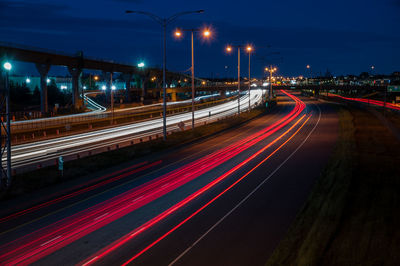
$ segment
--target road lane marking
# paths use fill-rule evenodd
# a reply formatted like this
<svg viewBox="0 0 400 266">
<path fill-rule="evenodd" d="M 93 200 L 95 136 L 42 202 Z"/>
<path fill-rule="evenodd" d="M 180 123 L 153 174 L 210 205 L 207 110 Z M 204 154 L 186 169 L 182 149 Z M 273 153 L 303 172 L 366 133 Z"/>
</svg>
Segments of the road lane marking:
<svg viewBox="0 0 400 266">
<path fill-rule="evenodd" d="M 85 266 L 98 258 L 96 255 L 95 257 L 94 257 L 90 260 L 82 265 L 83 266 Z"/>
<path fill-rule="evenodd" d="M 104 214 L 97 217 L 93 219 L 95 221 L 102 218 L 110 213 L 108 213 L 108 212 Z"/>
<path fill-rule="evenodd" d="M 44 246 L 60 238 L 62 235 L 60 235 L 56 237 L 40 245 L 40 246 Z"/>
<path fill-rule="evenodd" d="M 133 202 L 131 203 L 135 202 L 144 197 L 145 196 L 141 196 L 137 198 L 131 201 Z"/>
<path fill-rule="evenodd" d="M 194 242 L 183 252 L 170 263 L 169 262 L 168 266 L 172 266 L 173 265 L 178 261 L 186 254 L 195 246 L 206 236 L 216 227 L 223 221 L 233 212 L 239 207 L 249 198 L 262 186 L 285 164 L 304 144 L 309 138 L 316 128 L 320 121 L 321 116 L 321 112 L 320 108 L 316 105 L 318 107 L 319 111 L 319 116 L 317 122 L 307 136 L 302 142 L 284 161 L 266 178 L 253 190 L 234 207 L 212 226 L 201 236 Z"/>
</svg>

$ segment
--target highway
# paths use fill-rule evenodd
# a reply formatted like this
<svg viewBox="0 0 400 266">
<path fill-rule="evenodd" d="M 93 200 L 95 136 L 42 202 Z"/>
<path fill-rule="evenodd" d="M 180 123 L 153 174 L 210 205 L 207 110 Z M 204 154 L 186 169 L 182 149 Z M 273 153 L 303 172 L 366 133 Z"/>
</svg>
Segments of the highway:
<svg viewBox="0 0 400 266">
<path fill-rule="evenodd" d="M 154 111 L 161 111 L 163 103 L 159 103 L 147 105 L 124 108 L 116 109 L 112 110 L 108 110 L 103 106 L 91 99 L 88 95 L 95 94 L 97 92 L 89 92 L 84 94 L 84 98 L 87 103 L 87 107 L 92 111 L 82 113 L 59 116 L 26 120 L 16 121 L 11 121 L 11 126 L 12 130 L 25 130 L 29 129 L 33 130 L 42 127 L 43 125 L 50 126 L 63 126 L 68 123 L 86 122 L 90 122 L 97 119 L 101 119 L 105 118 L 110 117 L 115 114 L 130 114 Z M 171 107 L 190 103 L 191 99 L 188 100 L 167 102 L 167 106 Z M 219 96 L 219 94 L 213 94 L 209 95 L 205 95 L 201 96 L 195 98 L 195 102 L 212 97 Z"/>
<path fill-rule="evenodd" d="M 336 142 L 338 121 L 336 115 L 328 105 L 312 100 L 300 99 L 283 91 L 279 94 L 279 104 L 271 113 L 258 118 L 238 128 L 224 132 L 216 136 L 173 151 L 158 153 L 117 167 L 106 173 L 98 173 L 96 181 L 79 180 L 69 189 L 58 192 L 47 189 L 17 200 L 6 202 L 0 213 L 0 260 L 2 265 L 107 265 L 263 265 L 288 228 L 327 161 Z"/>
<path fill-rule="evenodd" d="M 153 137 L 159 137 L 162 133 L 162 117 L 152 119 L 121 126 L 114 127 L 90 132 L 30 143 L 12 146 L 12 167 L 16 168 L 27 165 L 69 155 L 118 144 L 136 139 L 152 136 Z M 211 122 L 237 113 L 237 101 L 231 101 L 218 105 L 202 109 L 195 112 L 195 123 L 197 125 Z M 167 131 L 174 131 L 179 130 L 177 123 L 184 121 L 188 126 L 191 119 L 191 112 L 167 116 Z M 260 104 L 262 100 L 262 90 L 258 89 L 251 91 L 251 104 L 253 107 Z M 248 103 L 249 99 L 247 93 L 241 97 L 241 109 L 244 111 L 248 109 Z"/>
</svg>

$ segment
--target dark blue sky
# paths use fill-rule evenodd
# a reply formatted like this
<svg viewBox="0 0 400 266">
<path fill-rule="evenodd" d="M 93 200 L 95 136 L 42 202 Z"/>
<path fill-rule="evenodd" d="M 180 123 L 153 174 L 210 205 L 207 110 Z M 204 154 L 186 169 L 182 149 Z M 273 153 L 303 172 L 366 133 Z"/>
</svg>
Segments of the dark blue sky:
<svg viewBox="0 0 400 266">
<path fill-rule="evenodd" d="M 217 77 L 236 76 L 237 54 L 225 55 L 224 46 L 228 43 L 252 43 L 256 49 L 253 59 L 253 73 L 258 76 L 262 75 L 263 66 L 270 63 L 278 65 L 280 75 L 307 75 L 305 65 L 310 64 L 314 73 L 324 73 L 328 69 L 334 74 L 358 74 L 369 69 L 373 64 L 377 73 L 389 73 L 400 70 L 400 0 L 369 0 L 303 1 L 286 0 L 276 1 L 217 1 L 213 0 L 191 1 L 113 0 L 80 1 L 70 0 L 45 0 L 24 1 L 0 0 L 0 41 L 27 45 L 72 53 L 82 49 L 85 55 L 135 64 L 142 59 L 150 66 L 161 66 L 161 27 L 146 17 L 123 14 L 126 9 L 150 11 L 161 16 L 168 16 L 180 11 L 204 9 L 205 13 L 180 18 L 170 28 L 168 43 L 168 69 L 176 71 L 184 71 L 190 67 L 190 41 L 188 35 L 184 40 L 176 41 L 172 36 L 172 30 L 176 27 L 197 27 L 210 24 L 215 31 L 213 42 L 203 42 L 197 38 L 195 43 L 196 75 Z M 247 57 L 242 56 L 243 75 L 247 75 Z M 280 52 L 280 56 L 264 57 L 271 52 Z"/>
</svg>

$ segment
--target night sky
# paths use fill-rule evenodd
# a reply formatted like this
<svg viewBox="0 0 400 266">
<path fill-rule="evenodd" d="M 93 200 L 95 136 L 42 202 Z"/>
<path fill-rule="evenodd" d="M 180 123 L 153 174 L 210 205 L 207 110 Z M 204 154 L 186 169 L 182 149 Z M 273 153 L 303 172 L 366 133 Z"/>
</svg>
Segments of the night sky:
<svg viewBox="0 0 400 266">
<path fill-rule="evenodd" d="M 206 42 L 196 37 L 195 46 L 196 75 L 204 77 L 217 77 L 236 76 L 237 54 L 227 55 L 224 51 L 225 44 L 254 44 L 256 51 L 252 58 L 253 75 L 262 76 L 264 65 L 273 64 L 278 66 L 280 75 L 290 76 L 299 75 L 309 75 L 306 68 L 307 63 L 311 65 L 313 74 L 325 73 L 328 68 L 334 75 L 347 74 L 358 74 L 364 71 L 370 71 L 370 66 L 374 64 L 376 73 L 389 73 L 400 70 L 400 0 L 369 0 L 303 1 L 286 0 L 276 1 L 218 1 L 212 0 L 186 1 L 116 0 L 77 1 L 73 0 L 22 1 L 0 0 L 0 41 L 13 43 L 65 52 L 74 54 L 81 49 L 88 56 L 135 64 L 144 59 L 148 66 L 162 67 L 162 42 L 161 27 L 147 17 L 133 14 L 125 14 L 125 9 L 149 11 L 161 16 L 168 16 L 181 11 L 204 9 L 205 13 L 182 17 L 170 26 L 167 43 L 168 69 L 175 71 L 186 71 L 190 66 L 190 39 L 188 34 L 180 41 L 175 40 L 172 33 L 174 28 L 179 27 L 187 28 L 192 27 L 211 26 L 214 31 L 212 41 Z M 248 56 L 242 55 L 242 75 L 247 75 Z M 16 73 L 23 74 L 27 67 L 21 64 L 16 66 Z M 50 74 L 58 74 L 59 69 L 54 68 Z M 267 55 L 276 52 L 281 53 L 277 55 Z"/>
</svg>

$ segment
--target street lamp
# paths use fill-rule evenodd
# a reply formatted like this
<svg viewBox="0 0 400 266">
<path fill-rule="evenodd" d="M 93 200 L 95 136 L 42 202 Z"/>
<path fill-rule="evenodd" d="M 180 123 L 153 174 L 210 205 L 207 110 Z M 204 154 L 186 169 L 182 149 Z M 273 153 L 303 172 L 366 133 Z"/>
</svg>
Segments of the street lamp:
<svg viewBox="0 0 400 266">
<path fill-rule="evenodd" d="M 144 62 L 140 62 L 139 64 L 138 62 L 138 67 L 140 68 L 144 68 L 145 67 L 145 63 Z"/>
<path fill-rule="evenodd" d="M 6 74 L 7 73 L 12 69 L 12 67 L 11 63 L 7 62 L 5 62 L 3 66 L 5 70 L 7 70 Z"/>
<path fill-rule="evenodd" d="M 240 114 L 240 49 L 242 48 L 246 48 L 247 51 L 248 47 L 250 49 L 248 45 L 247 46 L 243 45 L 229 45 L 227 46 L 226 47 L 226 52 L 231 53 L 233 50 L 233 48 L 237 48 L 238 50 L 238 114 Z"/>
<path fill-rule="evenodd" d="M 248 74 L 249 75 L 248 80 L 249 78 L 248 94 L 249 100 L 249 112 L 251 107 L 251 101 L 250 103 L 251 99 L 250 95 L 251 85 L 251 74 L 250 76 L 251 70 L 250 72 L 251 68 L 251 53 L 253 52 L 254 48 L 252 46 L 248 45 L 246 48 L 247 53 L 248 51 L 249 57 Z"/>
<path fill-rule="evenodd" d="M 140 14 L 145 15 L 149 17 L 161 25 L 163 29 L 163 139 L 166 140 L 167 133 L 166 128 L 166 111 L 167 113 L 166 106 L 166 52 L 166 30 L 168 25 L 174 21 L 179 17 L 185 15 L 199 13 L 203 13 L 204 11 L 205 10 L 189 11 L 188 11 L 177 13 L 169 17 L 165 17 L 163 18 L 149 12 L 139 11 L 126 10 L 125 13 L 130 14 L 134 13 L 135 14 Z"/>
<path fill-rule="evenodd" d="M 9 77 L 9 73 L 12 68 L 12 64 L 9 62 L 4 62 L 3 66 L 5 74 L 5 93 L 6 111 L 6 115 L 5 140 L 4 145 L 5 147 L 1 147 L 1 158 L 3 158 L 3 154 L 6 147 L 7 152 L 7 169 L 8 170 L 4 171 L 2 161 L 0 167 L 1 168 L 0 175 L 0 184 L 1 186 L 4 178 L 6 176 L 5 188 L 9 188 L 11 184 L 11 138 L 10 103 L 10 96 Z M 4 127 L 3 122 L 1 122 L 2 126 L 0 127 Z M 3 107 L 1 105 L 1 110 Z"/>
<path fill-rule="evenodd" d="M 306 68 L 309 69 L 310 73 L 310 79 L 312 79 L 312 70 L 310 65 L 307 65 Z M 307 81 L 307 83 L 308 83 L 308 82 Z"/>
<path fill-rule="evenodd" d="M 205 38 L 209 38 L 211 36 L 211 32 L 209 29 L 205 29 L 193 28 L 191 29 L 178 29 L 175 31 L 175 35 L 178 39 L 179 38 L 183 37 L 183 32 L 186 31 L 190 31 L 191 33 L 191 59 L 192 63 L 191 67 L 192 85 L 191 83 L 192 89 L 192 129 L 194 129 L 195 124 L 194 120 L 195 120 L 194 116 L 195 108 L 194 104 L 195 90 L 194 62 L 194 32 L 202 32 L 202 36 Z"/>
<path fill-rule="evenodd" d="M 269 77 L 270 86 L 269 97 L 269 101 L 271 101 L 272 95 L 272 74 L 277 71 L 277 68 L 275 67 L 270 66 L 269 68 L 267 67 L 266 66 L 265 71 L 270 73 L 270 79 Z"/>
</svg>

